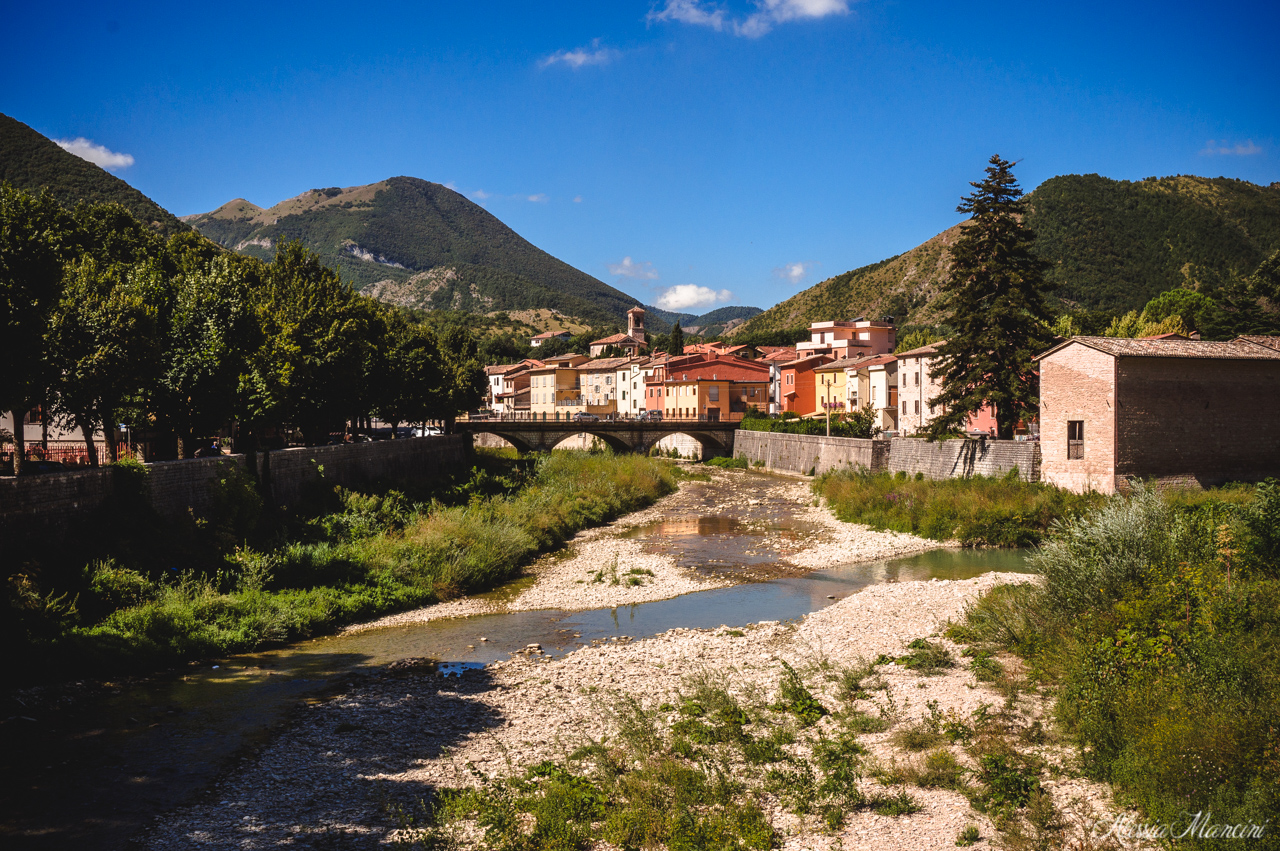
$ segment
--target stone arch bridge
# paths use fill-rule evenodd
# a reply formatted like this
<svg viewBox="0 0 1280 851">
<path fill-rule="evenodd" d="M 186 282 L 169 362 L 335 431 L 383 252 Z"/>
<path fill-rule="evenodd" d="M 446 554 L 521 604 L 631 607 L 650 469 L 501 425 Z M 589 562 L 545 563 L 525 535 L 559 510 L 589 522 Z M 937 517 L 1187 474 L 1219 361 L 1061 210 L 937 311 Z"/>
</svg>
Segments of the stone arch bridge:
<svg viewBox="0 0 1280 851">
<path fill-rule="evenodd" d="M 549 451 L 567 438 L 584 433 L 596 436 L 618 452 L 647 453 L 661 438 L 682 434 L 697 440 L 702 447 L 704 457 L 731 456 L 738 423 L 690 420 L 648 421 L 629 420 L 589 422 L 487 419 L 456 421 L 455 431 L 472 434 L 486 433 L 498 436 L 509 442 L 520 452 Z"/>
</svg>

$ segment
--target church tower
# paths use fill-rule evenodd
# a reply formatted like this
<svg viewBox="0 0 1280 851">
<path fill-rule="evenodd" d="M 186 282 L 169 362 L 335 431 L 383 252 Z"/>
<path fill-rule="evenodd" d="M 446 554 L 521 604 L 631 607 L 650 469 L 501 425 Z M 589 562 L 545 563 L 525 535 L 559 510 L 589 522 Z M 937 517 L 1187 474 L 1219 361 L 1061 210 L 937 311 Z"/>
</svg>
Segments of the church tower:
<svg viewBox="0 0 1280 851">
<path fill-rule="evenodd" d="M 645 337 L 644 320 L 645 310 L 637 306 L 627 312 L 628 326 L 627 336 L 642 343 Z"/>
</svg>

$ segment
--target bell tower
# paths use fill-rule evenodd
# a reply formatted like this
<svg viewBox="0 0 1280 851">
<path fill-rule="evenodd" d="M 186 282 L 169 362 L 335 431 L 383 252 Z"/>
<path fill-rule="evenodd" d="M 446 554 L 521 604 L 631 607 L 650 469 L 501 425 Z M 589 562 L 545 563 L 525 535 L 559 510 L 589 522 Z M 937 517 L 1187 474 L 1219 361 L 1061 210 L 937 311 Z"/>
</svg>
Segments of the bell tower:
<svg viewBox="0 0 1280 851">
<path fill-rule="evenodd" d="M 645 310 L 640 307 L 634 307 L 627 312 L 628 324 L 627 336 L 643 343 L 645 335 L 644 322 Z"/>
</svg>

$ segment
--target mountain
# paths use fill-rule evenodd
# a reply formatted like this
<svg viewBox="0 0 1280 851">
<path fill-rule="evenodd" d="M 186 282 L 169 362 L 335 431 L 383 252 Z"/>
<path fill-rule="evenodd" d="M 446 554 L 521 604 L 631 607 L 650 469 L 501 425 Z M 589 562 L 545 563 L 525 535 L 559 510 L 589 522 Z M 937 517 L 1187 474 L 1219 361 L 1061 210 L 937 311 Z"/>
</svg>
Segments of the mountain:
<svg viewBox="0 0 1280 851">
<path fill-rule="evenodd" d="M 1095 175 L 1067 175 L 1048 179 L 1029 195 L 1028 225 L 1036 232 L 1036 253 L 1052 264 L 1046 276 L 1059 287 L 1054 294 L 1064 305 L 1117 312 L 1139 308 L 1160 292 L 1187 286 L 1211 294 L 1222 285 L 1248 277 L 1268 255 L 1280 248 L 1280 183 L 1261 186 L 1234 179 L 1185 176 L 1119 181 Z M 743 326 L 746 331 L 771 331 L 801 327 L 818 320 L 894 316 L 900 324 L 936 324 L 936 298 L 949 267 L 947 252 L 963 225 L 956 225 L 905 253 L 829 278 L 766 311 Z"/>
<path fill-rule="evenodd" d="M 0 113 L 0 179 L 24 191 L 37 192 L 46 186 L 62 205 L 73 206 L 80 201 L 119 203 L 141 221 L 150 223 L 159 231 L 167 235 L 188 229 L 176 217 L 124 181 L 110 174 L 101 168 L 64 150 L 55 143 L 23 123 Z"/>
<path fill-rule="evenodd" d="M 452 309 L 475 313 L 543 308 L 602 324 L 617 324 L 639 301 L 533 246 L 484 209 L 445 186 L 411 177 L 396 177 L 366 186 L 314 189 L 265 210 L 240 198 L 207 213 L 183 218 L 199 231 L 228 248 L 269 260 L 281 241 L 298 239 L 367 294 L 395 304 L 426 309 Z"/>
<path fill-rule="evenodd" d="M 759 307 L 737 306 L 728 306 L 716 309 L 701 315 L 673 312 L 649 305 L 645 305 L 647 323 L 651 332 L 667 333 L 674 322 L 679 321 L 683 330 L 704 336 L 715 336 L 732 329 L 762 312 Z"/>
</svg>

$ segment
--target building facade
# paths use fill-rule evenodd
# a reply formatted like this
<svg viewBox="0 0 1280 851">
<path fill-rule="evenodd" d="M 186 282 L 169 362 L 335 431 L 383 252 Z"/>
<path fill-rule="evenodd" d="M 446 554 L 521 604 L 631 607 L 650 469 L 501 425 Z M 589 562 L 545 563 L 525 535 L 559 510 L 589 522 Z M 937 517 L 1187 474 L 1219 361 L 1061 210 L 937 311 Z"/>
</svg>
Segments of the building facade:
<svg viewBox="0 0 1280 851">
<path fill-rule="evenodd" d="M 1230 342 L 1074 337 L 1039 356 L 1041 471 L 1043 481 L 1078 492 L 1093 490 L 1110 493 L 1125 489 L 1130 479 L 1155 480 L 1159 484 L 1212 486 L 1228 481 L 1254 481 L 1280 474 L 1280 342 L 1275 338 L 1243 338 Z"/>
</svg>

